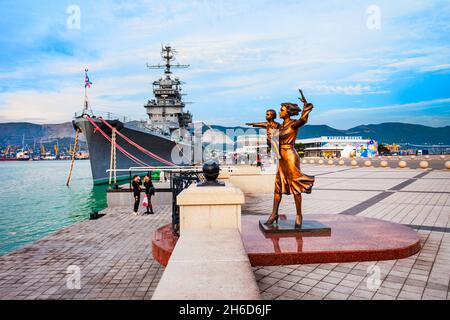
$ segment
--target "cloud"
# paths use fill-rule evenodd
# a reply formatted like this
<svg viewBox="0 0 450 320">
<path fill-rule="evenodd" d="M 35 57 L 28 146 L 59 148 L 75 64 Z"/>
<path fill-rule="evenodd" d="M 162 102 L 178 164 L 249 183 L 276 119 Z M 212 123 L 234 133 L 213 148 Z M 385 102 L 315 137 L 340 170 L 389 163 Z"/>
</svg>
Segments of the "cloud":
<svg viewBox="0 0 450 320">
<path fill-rule="evenodd" d="M 424 67 L 420 70 L 423 72 L 433 72 L 446 70 L 450 69 L 450 64 L 442 64 L 440 65 L 435 65 Z"/>
<path fill-rule="evenodd" d="M 450 116 L 448 111 L 450 108 L 450 99 L 438 99 L 393 105 L 383 105 L 376 107 L 363 107 L 331 108 L 326 110 L 319 104 L 316 105 L 316 112 L 310 116 L 310 124 L 326 124 L 338 129 L 346 129 L 363 124 L 390 122 L 401 122 L 419 124 L 431 126 L 437 126 L 441 127 L 450 125 Z"/>
<path fill-rule="evenodd" d="M 387 64 L 386 67 L 401 68 L 406 68 L 420 66 L 424 65 L 431 62 L 432 60 L 428 57 L 414 57 L 410 58 L 400 59 L 394 62 Z"/>
<path fill-rule="evenodd" d="M 0 99 L 1 103 L 0 112 L 0 117 L 1 121 L 19 121 L 17 120 L 39 123 L 54 123 L 70 121 L 71 119 L 68 114 L 72 115 L 82 108 L 76 108 L 76 105 L 71 106 L 66 103 L 69 101 L 79 100 L 79 106 L 82 106 L 82 100 L 79 93 L 72 88 L 66 88 L 62 91 L 56 92 L 48 92 L 44 93 L 36 90 L 30 90 L 14 92 L 9 92 L 1 94 Z"/>
<path fill-rule="evenodd" d="M 437 99 L 433 100 L 416 102 L 412 103 L 399 104 L 383 106 L 375 107 L 367 107 L 345 108 L 334 108 L 330 110 L 323 112 L 322 115 L 334 115 L 338 114 L 361 113 L 365 113 L 377 111 L 387 111 L 403 109 L 425 108 L 432 107 L 443 104 L 450 104 L 450 98 L 445 98 L 443 99 Z"/>
<path fill-rule="evenodd" d="M 448 115 L 444 115 L 440 117 L 438 117 L 431 115 L 415 115 L 411 116 L 407 114 L 399 116 L 395 116 L 395 121 L 398 122 L 410 123 L 421 124 L 425 124 L 429 126 L 436 127 L 442 127 L 449 126 L 450 124 L 450 116 Z"/>
<path fill-rule="evenodd" d="M 369 85 L 358 84 L 350 85 L 331 85 L 321 84 L 311 85 L 305 84 L 307 85 L 300 85 L 301 88 L 311 90 L 312 93 L 317 94 L 337 94 L 352 95 L 375 94 L 384 94 L 390 91 L 384 90 L 378 90 L 374 88 Z"/>
<path fill-rule="evenodd" d="M 362 114 L 361 108 L 345 108 L 341 106 L 352 106 L 357 96 L 360 105 L 404 105 L 409 102 L 401 94 L 402 87 L 415 84 L 415 77 L 433 75 L 450 68 L 450 49 L 447 44 L 450 6 L 443 3 L 435 3 L 416 0 L 395 2 L 380 0 L 378 4 L 382 11 L 382 28 L 378 32 L 366 28 L 367 8 L 372 1 L 346 2 L 333 0 L 321 2 L 275 1 L 219 1 L 197 0 L 163 2 L 146 0 L 90 2 L 79 0 L 82 15 L 81 30 L 66 30 L 64 26 L 67 16 L 64 7 L 48 2 L 42 8 L 37 4 L 27 4 L 26 15 L 21 14 L 23 7 L 9 2 L 5 26 L 12 25 L 14 36 L 0 37 L 1 46 L 0 77 L 3 81 L 0 90 L 0 113 L 3 119 L 18 119 L 39 118 L 45 105 L 49 105 L 49 121 L 71 118 L 73 111 L 81 108 L 83 69 L 89 67 L 94 85 L 90 92 L 93 106 L 101 110 L 146 117 L 142 104 L 151 96 L 151 82 L 161 76 L 159 72 L 146 70 L 145 63 L 158 63 L 160 59 L 159 51 L 161 43 L 169 43 L 179 50 L 177 62 L 191 64 L 190 70 L 176 70 L 176 75 L 187 82 L 185 89 L 189 96 L 188 100 L 196 102 L 192 107 L 196 119 L 236 121 L 235 113 L 250 114 L 255 105 L 272 104 L 289 99 L 296 94 L 297 87 L 302 87 L 323 102 L 325 111 L 332 102 L 336 107 L 335 115 L 349 109 Z M 433 92 L 429 98 L 444 97 L 444 93 Z M 16 46 L 21 48 L 23 55 L 16 55 Z"/>
<path fill-rule="evenodd" d="M 75 113 L 80 113 L 83 107 L 84 93 L 84 88 L 76 82 L 70 81 L 65 81 L 59 85 L 58 90 L 50 90 L 51 88 L 43 90 L 24 90 L 0 93 L 0 121 L 16 121 L 20 120 L 24 121 L 40 123 L 53 123 L 70 121 Z M 94 83 L 91 89 L 88 89 L 89 98 L 93 111 L 99 114 L 105 114 L 109 112 L 117 115 L 124 116 L 135 119 L 141 119 L 146 117 L 144 106 L 145 101 L 145 97 L 149 95 L 151 88 L 150 84 L 146 87 L 141 85 L 149 78 L 144 76 L 127 76 L 120 79 L 113 77 L 102 78 L 102 80 L 97 83 L 95 79 L 90 78 Z"/>
</svg>

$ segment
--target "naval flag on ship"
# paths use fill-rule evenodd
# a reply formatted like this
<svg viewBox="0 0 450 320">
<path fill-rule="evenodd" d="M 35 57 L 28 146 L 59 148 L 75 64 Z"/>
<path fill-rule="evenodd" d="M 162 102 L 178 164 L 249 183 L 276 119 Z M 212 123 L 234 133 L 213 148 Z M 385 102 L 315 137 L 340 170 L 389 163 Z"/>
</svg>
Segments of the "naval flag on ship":
<svg viewBox="0 0 450 320">
<path fill-rule="evenodd" d="M 92 83 L 89 78 L 88 73 L 87 75 L 88 70 L 86 68 L 85 73 L 85 88 L 90 88 L 92 84 Z"/>
</svg>

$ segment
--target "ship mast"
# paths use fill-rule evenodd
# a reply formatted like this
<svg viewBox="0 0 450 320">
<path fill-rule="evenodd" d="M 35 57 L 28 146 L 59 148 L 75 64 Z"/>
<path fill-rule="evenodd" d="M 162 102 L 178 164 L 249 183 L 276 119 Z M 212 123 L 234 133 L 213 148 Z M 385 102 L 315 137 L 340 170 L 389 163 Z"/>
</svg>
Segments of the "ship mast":
<svg viewBox="0 0 450 320">
<path fill-rule="evenodd" d="M 89 80 L 87 73 L 89 71 L 86 67 L 85 72 L 85 76 L 84 95 L 84 99 L 83 110 L 83 114 L 92 115 L 93 115 L 93 111 L 92 111 L 88 97 L 87 91 L 87 87 L 88 87 L 87 83 L 90 83 Z M 90 88 L 90 85 L 89 86 Z"/>
<path fill-rule="evenodd" d="M 178 63 L 175 65 L 170 63 L 172 62 L 170 61 L 175 60 L 174 54 L 178 52 L 175 50 L 170 46 L 166 46 L 161 48 L 161 57 L 164 59 L 165 63 L 164 65 L 160 64 L 156 65 L 149 65 L 147 62 L 147 67 L 150 69 L 165 69 L 165 74 L 168 75 L 172 74 L 171 69 L 172 67 L 177 68 L 187 68 L 190 66 L 188 65 L 183 65 Z"/>
</svg>

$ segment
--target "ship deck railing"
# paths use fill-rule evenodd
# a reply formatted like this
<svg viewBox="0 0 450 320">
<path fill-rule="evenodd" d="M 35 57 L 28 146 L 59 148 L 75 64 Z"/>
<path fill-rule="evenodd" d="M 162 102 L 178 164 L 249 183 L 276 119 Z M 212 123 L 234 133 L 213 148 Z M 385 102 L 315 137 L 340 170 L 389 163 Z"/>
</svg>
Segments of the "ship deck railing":
<svg viewBox="0 0 450 320">
<path fill-rule="evenodd" d="M 137 172 L 160 171 L 170 172 L 177 171 L 181 172 L 185 171 L 189 171 L 197 169 L 198 170 L 202 170 L 202 166 L 200 165 L 196 165 L 198 166 L 163 166 L 141 167 L 130 167 L 126 169 L 109 169 L 105 171 L 108 172 L 130 172 L 128 171 Z M 229 172 L 233 172 L 237 167 L 238 169 L 239 165 L 222 165 L 224 164 L 220 165 L 221 171 L 226 170 Z"/>
<path fill-rule="evenodd" d="M 167 166 L 145 167 L 132 167 L 125 169 L 107 169 L 106 172 L 108 173 L 112 172 L 121 173 L 128 172 L 126 173 L 150 172 L 154 171 L 175 172 L 179 172 L 198 171 L 202 171 L 202 166 Z M 230 165 L 226 166 L 222 165 L 220 167 L 222 171 L 225 170 L 228 172 L 233 172 L 239 165 Z"/>
</svg>

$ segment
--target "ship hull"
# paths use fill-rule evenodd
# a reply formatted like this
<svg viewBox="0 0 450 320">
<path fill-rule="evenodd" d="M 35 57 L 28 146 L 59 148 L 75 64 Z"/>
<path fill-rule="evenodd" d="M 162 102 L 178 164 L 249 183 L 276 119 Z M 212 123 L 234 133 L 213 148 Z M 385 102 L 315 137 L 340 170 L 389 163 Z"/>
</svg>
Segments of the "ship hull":
<svg viewBox="0 0 450 320">
<path fill-rule="evenodd" d="M 106 171 L 110 169 L 111 143 L 99 132 L 95 128 L 86 118 L 76 118 L 73 122 L 75 128 L 79 128 L 85 137 L 89 151 L 89 156 L 93 180 L 94 185 L 109 184 L 109 172 Z M 169 139 L 130 127 L 117 121 L 107 121 L 111 124 L 116 125 L 118 131 L 126 137 L 147 150 L 168 161 L 173 162 L 171 158 L 173 150 L 182 150 L 183 145 L 180 145 Z M 130 144 L 117 134 L 116 137 L 116 144 L 143 162 L 149 167 L 155 167 L 168 166 L 168 164 L 159 161 L 149 156 Z M 135 162 L 127 157 L 117 149 L 116 154 L 116 169 L 128 169 L 132 167 L 141 167 L 142 165 Z M 111 137 L 111 130 L 98 119 L 92 119 L 101 130 Z M 128 180 L 131 174 L 137 174 L 137 172 L 117 172 L 117 180 Z"/>
</svg>

